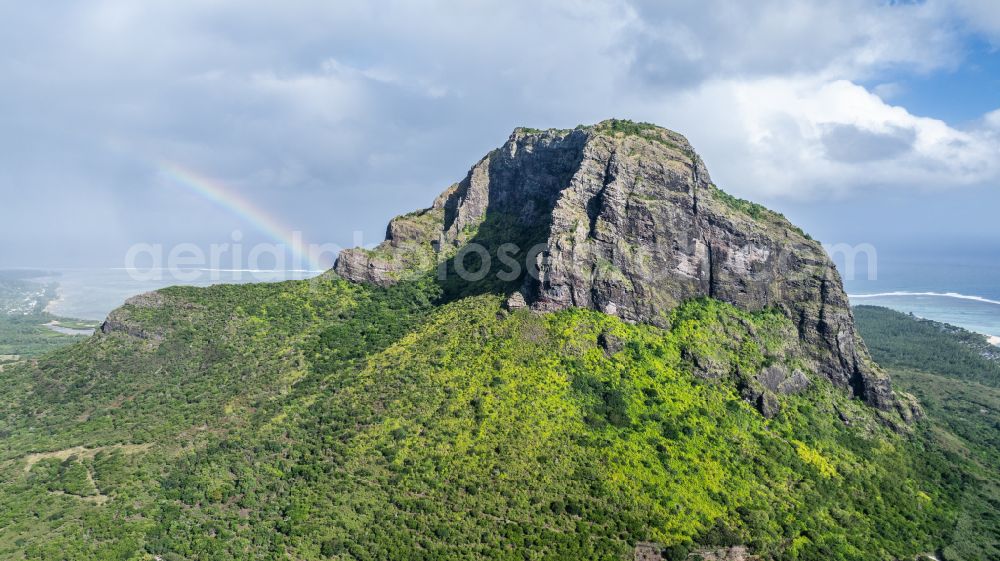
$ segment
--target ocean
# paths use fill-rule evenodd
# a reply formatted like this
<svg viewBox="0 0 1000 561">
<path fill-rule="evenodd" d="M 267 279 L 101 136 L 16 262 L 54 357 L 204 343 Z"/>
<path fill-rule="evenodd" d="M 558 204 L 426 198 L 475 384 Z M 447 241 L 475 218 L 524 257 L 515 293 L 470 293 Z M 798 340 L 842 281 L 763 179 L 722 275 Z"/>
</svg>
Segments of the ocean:
<svg viewBox="0 0 1000 561">
<path fill-rule="evenodd" d="M 1000 344 L 1000 250 L 985 248 L 964 248 L 957 250 L 933 249 L 883 249 L 877 253 L 877 269 L 871 276 L 859 257 L 856 262 L 857 268 L 852 279 L 843 261 L 835 253 L 834 258 L 844 278 L 844 283 L 852 303 L 887 307 L 924 318 L 956 325 L 989 336 L 994 344 Z"/>
<path fill-rule="evenodd" d="M 146 292 L 174 285 L 208 286 L 215 284 L 226 284 L 260 282 L 275 282 L 289 280 L 301 280 L 317 276 L 321 271 L 202 270 L 197 271 L 198 277 L 191 280 L 179 281 L 165 274 L 161 278 L 137 279 L 123 268 L 105 268 L 101 269 L 46 269 L 46 276 L 34 279 L 38 281 L 55 283 L 57 287 L 57 298 L 46 307 L 46 311 L 57 316 L 90 320 L 104 320 L 109 312 L 118 307 L 128 298 Z"/>
</svg>

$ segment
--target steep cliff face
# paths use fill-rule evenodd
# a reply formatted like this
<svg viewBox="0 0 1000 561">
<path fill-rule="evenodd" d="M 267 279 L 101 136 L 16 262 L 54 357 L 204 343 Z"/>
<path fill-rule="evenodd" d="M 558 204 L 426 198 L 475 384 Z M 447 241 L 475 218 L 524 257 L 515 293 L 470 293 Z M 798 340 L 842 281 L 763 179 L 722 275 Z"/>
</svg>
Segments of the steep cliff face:
<svg viewBox="0 0 1000 561">
<path fill-rule="evenodd" d="M 780 215 L 755 204 L 733 198 L 715 187 L 704 164 L 682 135 L 655 126 L 614 120 L 571 130 L 515 130 L 507 142 L 477 163 L 464 180 L 446 190 L 429 209 L 394 219 L 388 229 L 386 241 L 374 250 L 354 249 L 342 252 L 334 271 L 351 280 L 385 285 L 437 268 L 445 279 L 455 277 L 456 261 L 467 262 L 465 253 L 475 253 L 478 265 L 488 260 L 493 267 L 476 272 L 472 281 L 512 293 L 512 300 L 543 312 L 575 307 L 591 308 L 632 321 L 665 325 L 669 311 L 685 300 L 707 296 L 753 311 L 774 306 L 795 322 L 803 354 L 810 368 L 878 408 L 888 409 L 895 403 L 888 377 L 872 362 L 858 335 L 840 277 L 822 247 Z M 498 264 L 509 260 L 526 265 L 517 272 Z"/>
</svg>

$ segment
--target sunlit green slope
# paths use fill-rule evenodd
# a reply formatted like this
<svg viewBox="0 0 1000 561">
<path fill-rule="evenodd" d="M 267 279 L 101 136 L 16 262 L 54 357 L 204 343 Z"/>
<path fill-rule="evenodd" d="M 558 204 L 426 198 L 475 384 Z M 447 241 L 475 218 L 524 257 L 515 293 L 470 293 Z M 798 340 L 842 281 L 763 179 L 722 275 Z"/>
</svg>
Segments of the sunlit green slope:
<svg viewBox="0 0 1000 561">
<path fill-rule="evenodd" d="M 629 324 L 594 311 L 571 310 L 550 314 L 503 310 L 500 296 L 485 295 L 445 302 L 433 282 L 410 282 L 382 289 L 329 278 L 309 282 L 167 290 L 137 300 L 112 315 L 112 331 L 3 373 L 0 407 L 0 559 L 77 559 L 630 559 L 638 542 L 656 542 L 668 558 L 681 558 L 698 547 L 745 545 L 764 559 L 895 559 L 937 550 L 953 541 L 969 464 L 930 437 L 924 424 L 906 425 L 895 412 L 876 412 L 809 371 L 791 323 L 777 312 L 748 313 L 706 298 L 674 309 L 667 329 Z M 778 414 L 767 420 L 747 399 L 766 366 L 806 370 L 811 385 L 801 394 L 777 396 Z"/>
</svg>

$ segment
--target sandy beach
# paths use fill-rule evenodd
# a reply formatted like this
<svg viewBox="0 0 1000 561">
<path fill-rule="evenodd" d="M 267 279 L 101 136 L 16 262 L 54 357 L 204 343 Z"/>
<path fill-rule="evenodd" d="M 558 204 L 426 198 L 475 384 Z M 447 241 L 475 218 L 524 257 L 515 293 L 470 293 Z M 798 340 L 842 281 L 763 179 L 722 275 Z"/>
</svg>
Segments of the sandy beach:
<svg viewBox="0 0 1000 561">
<path fill-rule="evenodd" d="M 56 297 L 47 303 L 43 310 L 46 313 L 53 315 L 61 315 L 56 311 L 55 311 L 59 304 L 64 300 L 64 296 L 63 292 L 57 284 L 55 291 L 56 293 Z"/>
<path fill-rule="evenodd" d="M 988 342 L 994 345 L 999 346 L 1000 346 L 1000 336 L 988 336 Z"/>
</svg>

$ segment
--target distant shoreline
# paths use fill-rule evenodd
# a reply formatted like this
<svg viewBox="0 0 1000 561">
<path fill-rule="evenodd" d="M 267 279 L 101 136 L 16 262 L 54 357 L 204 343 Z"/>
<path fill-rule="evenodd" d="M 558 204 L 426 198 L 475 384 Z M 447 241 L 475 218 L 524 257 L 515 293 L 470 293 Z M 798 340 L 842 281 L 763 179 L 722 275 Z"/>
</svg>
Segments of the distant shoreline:
<svg viewBox="0 0 1000 561">
<path fill-rule="evenodd" d="M 88 336 L 93 334 L 97 330 L 94 328 L 74 328 L 62 326 L 55 320 L 54 320 L 43 325 L 53 331 L 64 335 L 77 336 Z"/>
<path fill-rule="evenodd" d="M 277 270 L 203 271 L 197 279 L 187 281 L 175 280 L 166 275 L 164 280 L 151 279 L 145 280 L 134 278 L 125 268 L 97 268 L 93 269 L 52 269 L 33 275 L 39 282 L 54 285 L 54 290 L 50 290 L 47 297 L 52 299 L 36 309 L 58 317 L 71 318 L 99 322 L 106 318 L 108 313 L 122 305 L 127 299 L 135 295 L 172 286 L 207 286 L 219 284 L 236 284 L 264 282 L 279 282 L 291 280 L 305 280 L 316 276 L 316 272 Z"/>
<path fill-rule="evenodd" d="M 989 344 L 1000 347 L 1000 338 L 998 318 L 1000 318 L 1000 300 L 974 295 L 952 292 L 920 291 L 893 291 L 889 292 L 865 293 L 848 293 L 852 305 L 871 305 L 882 306 L 918 317 L 952 325 L 983 336 Z M 925 300 L 940 299 L 964 302 L 970 305 L 985 305 L 989 311 L 985 315 L 989 320 L 970 321 L 966 318 L 953 317 L 949 314 L 936 313 L 919 305 L 913 305 L 914 301 Z M 869 303 L 869 299 L 876 301 Z"/>
<path fill-rule="evenodd" d="M 850 299 L 878 298 L 895 297 L 927 297 L 948 298 L 973 301 L 982 303 L 1000 305 L 1000 301 L 987 298 L 975 295 L 970 295 L 953 292 L 941 292 L 923 291 L 919 292 L 913 291 L 895 291 L 891 292 L 886 292 L 863 294 L 847 294 Z"/>
<path fill-rule="evenodd" d="M 921 292 L 898 291 L 894 292 L 886 292 L 862 294 L 849 294 L 849 298 L 857 304 L 867 299 L 879 299 L 899 297 L 924 297 L 953 299 L 976 302 L 981 304 L 994 305 L 1000 304 L 1000 301 L 990 299 L 979 296 L 950 292 Z M 47 303 L 43 309 L 47 313 L 57 317 L 67 315 L 60 312 L 60 308 L 66 301 L 66 294 L 58 280 L 56 280 L 55 297 Z M 990 344 L 1000 347 L 1000 335 L 966 327 L 970 331 L 983 335 Z M 237 270 L 225 271 L 220 269 L 218 272 L 241 272 L 239 273 L 256 272 L 260 273 L 265 271 Z M 267 271 L 275 274 L 279 271 Z M 284 271 L 289 274 L 296 271 Z M 109 268 L 108 270 L 121 270 L 119 269 Z M 956 324 L 953 322 L 944 321 L 947 323 Z"/>
<path fill-rule="evenodd" d="M 54 307 L 58 304 L 63 301 L 64 297 L 63 291 L 57 282 L 55 289 L 56 297 L 50 300 L 43 309 L 43 312 L 55 316 L 59 316 L 60 314 L 54 311 Z"/>
</svg>

